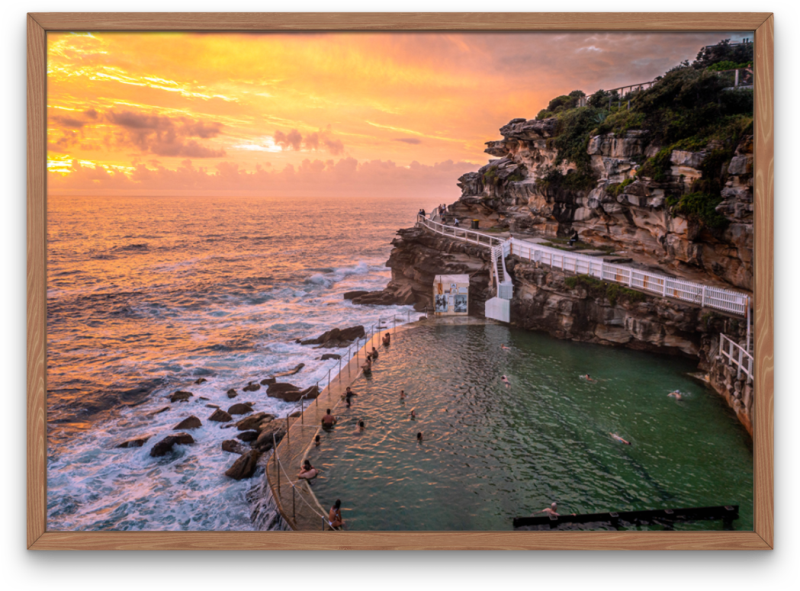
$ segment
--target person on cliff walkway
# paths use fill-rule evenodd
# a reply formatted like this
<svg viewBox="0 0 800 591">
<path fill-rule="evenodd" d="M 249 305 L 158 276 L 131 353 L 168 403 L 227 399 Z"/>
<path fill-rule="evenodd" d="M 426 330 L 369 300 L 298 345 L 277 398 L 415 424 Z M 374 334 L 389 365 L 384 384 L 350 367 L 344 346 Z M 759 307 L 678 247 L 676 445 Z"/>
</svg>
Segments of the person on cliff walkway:
<svg viewBox="0 0 800 591">
<path fill-rule="evenodd" d="M 329 511 L 328 520 L 332 528 L 343 528 L 345 525 L 341 515 L 341 500 L 337 499 L 334 504 Z"/>
</svg>

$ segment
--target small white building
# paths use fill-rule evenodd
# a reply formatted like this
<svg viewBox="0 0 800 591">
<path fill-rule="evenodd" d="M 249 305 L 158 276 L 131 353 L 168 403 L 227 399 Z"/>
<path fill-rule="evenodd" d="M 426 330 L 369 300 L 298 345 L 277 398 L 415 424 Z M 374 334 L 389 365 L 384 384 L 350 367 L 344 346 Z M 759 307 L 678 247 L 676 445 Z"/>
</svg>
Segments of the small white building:
<svg viewBox="0 0 800 591">
<path fill-rule="evenodd" d="M 445 315 L 467 315 L 469 306 L 469 275 L 465 274 L 460 274 L 456 275 L 436 275 L 433 287 L 434 314 L 438 316 Z"/>
</svg>

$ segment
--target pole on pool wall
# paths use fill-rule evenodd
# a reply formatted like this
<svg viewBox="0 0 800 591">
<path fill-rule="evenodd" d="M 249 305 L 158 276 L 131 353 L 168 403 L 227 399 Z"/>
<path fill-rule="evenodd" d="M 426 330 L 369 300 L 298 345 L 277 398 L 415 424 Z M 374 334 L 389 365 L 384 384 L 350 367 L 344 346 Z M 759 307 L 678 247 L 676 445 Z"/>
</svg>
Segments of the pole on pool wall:
<svg viewBox="0 0 800 591">
<path fill-rule="evenodd" d="M 315 399 L 315 404 L 318 408 L 318 402 L 320 394 L 319 387 L 319 381 L 317 381 L 316 387 L 317 391 L 317 395 Z"/>
</svg>

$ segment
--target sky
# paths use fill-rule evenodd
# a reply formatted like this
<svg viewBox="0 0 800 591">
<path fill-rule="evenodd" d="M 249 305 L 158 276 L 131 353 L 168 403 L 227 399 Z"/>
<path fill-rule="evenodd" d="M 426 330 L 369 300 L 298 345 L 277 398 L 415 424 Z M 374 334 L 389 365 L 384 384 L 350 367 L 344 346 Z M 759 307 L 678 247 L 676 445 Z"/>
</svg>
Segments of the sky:
<svg viewBox="0 0 800 591">
<path fill-rule="evenodd" d="M 533 118 L 552 98 L 576 90 L 592 92 L 651 80 L 683 60 L 693 60 L 701 47 L 728 38 L 738 40 L 747 34 L 717 33 L 332 33 L 260 34 L 196 33 L 48 33 L 48 194 L 259 195 L 439 195 L 456 198 L 458 177 L 487 163 L 484 142 L 500 139 L 499 128 L 515 117 Z"/>
</svg>

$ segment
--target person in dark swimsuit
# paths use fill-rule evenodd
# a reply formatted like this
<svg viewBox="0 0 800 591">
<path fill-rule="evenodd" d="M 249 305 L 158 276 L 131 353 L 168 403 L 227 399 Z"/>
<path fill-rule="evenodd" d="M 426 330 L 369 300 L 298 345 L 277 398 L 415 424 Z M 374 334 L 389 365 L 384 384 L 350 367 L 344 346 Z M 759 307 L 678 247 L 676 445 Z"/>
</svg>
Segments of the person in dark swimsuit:
<svg viewBox="0 0 800 591">
<path fill-rule="evenodd" d="M 328 520 L 332 528 L 344 528 L 344 523 L 341 514 L 341 501 L 337 499 L 335 503 L 331 508 L 329 512 Z"/>
<path fill-rule="evenodd" d="M 344 400 L 345 398 L 347 408 L 351 408 L 351 402 L 353 397 L 357 396 L 357 394 L 351 390 L 351 387 L 347 387 L 345 393 L 343 396 Z"/>
</svg>

